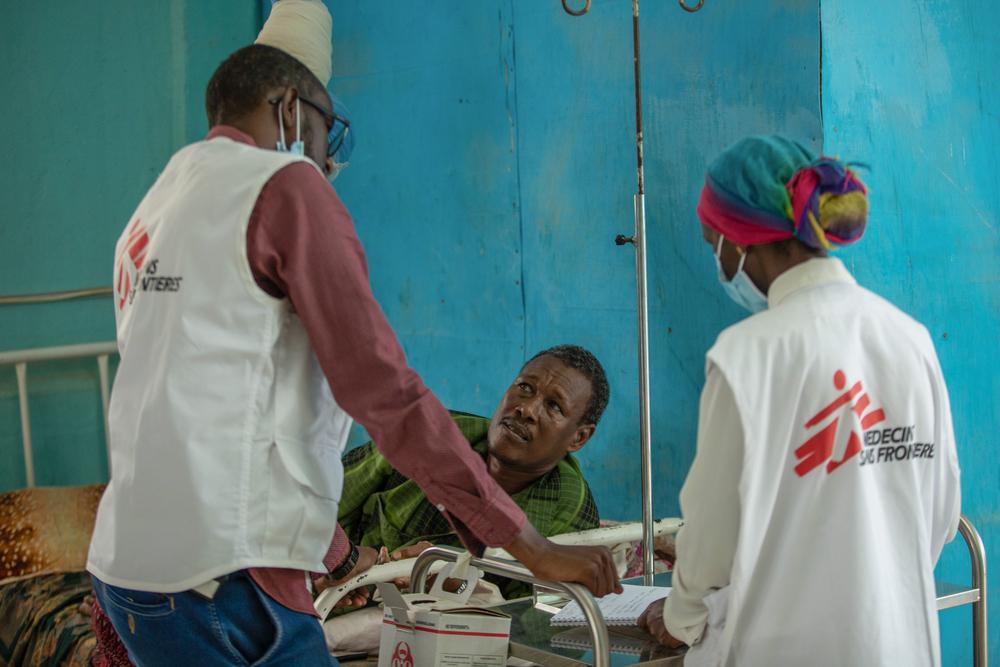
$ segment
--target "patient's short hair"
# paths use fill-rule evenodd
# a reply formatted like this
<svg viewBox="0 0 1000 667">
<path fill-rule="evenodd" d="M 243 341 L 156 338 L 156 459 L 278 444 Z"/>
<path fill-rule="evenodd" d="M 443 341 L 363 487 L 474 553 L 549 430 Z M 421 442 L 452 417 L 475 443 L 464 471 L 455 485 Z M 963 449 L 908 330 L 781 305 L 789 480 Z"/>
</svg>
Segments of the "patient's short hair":
<svg viewBox="0 0 1000 667">
<path fill-rule="evenodd" d="M 581 346 L 569 344 L 563 344 L 543 350 L 534 355 L 525 365 L 542 356 L 551 356 L 557 358 L 566 365 L 579 371 L 589 380 L 591 387 L 591 395 L 585 411 L 580 422 L 597 425 L 608 403 L 610 392 L 609 384 L 603 367 L 593 354 Z"/>
</svg>

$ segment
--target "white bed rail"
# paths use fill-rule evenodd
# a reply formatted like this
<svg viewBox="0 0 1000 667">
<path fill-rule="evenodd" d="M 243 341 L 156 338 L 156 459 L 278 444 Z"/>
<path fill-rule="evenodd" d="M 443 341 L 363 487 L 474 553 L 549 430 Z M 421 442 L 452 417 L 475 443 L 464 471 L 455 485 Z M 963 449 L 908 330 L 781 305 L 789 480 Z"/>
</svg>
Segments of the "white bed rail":
<svg viewBox="0 0 1000 667">
<path fill-rule="evenodd" d="M 110 471 L 110 448 L 108 444 L 108 415 L 110 388 L 109 356 L 117 353 L 117 344 L 113 341 L 0 352 L 0 366 L 13 365 L 16 373 L 27 487 L 35 487 L 35 477 L 28 397 L 27 378 L 27 364 L 35 362 L 62 360 L 79 358 L 96 357 L 99 375 L 106 449 Z"/>
</svg>

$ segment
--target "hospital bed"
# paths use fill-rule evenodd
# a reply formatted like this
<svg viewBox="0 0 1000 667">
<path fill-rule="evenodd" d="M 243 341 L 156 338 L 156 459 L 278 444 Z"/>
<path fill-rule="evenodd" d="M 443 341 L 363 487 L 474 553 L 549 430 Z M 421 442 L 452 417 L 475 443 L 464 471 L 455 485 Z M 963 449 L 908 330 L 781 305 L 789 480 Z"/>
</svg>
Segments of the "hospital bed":
<svg viewBox="0 0 1000 667">
<path fill-rule="evenodd" d="M 512 601 L 497 608 L 515 617 L 511 630 L 510 656 L 541 665 L 558 667 L 593 664 L 598 667 L 612 665 L 608 650 L 614 643 L 592 595 L 581 585 L 539 580 L 520 564 L 507 560 L 507 555 L 498 549 L 480 558 L 473 558 L 470 564 L 484 572 L 533 584 L 536 592 L 532 598 Z M 959 531 L 968 549 L 971 565 L 971 582 L 968 586 L 936 581 L 938 611 L 968 604 L 972 606 L 973 662 L 974 667 L 988 667 L 986 604 L 987 596 L 985 551 L 979 533 L 965 515 L 960 517 Z M 399 577 L 409 575 L 412 590 L 425 592 L 429 575 L 440 570 L 445 562 L 455 562 L 465 552 L 451 547 L 436 547 L 426 550 L 416 558 L 376 567 L 336 589 L 329 589 L 316 600 L 321 615 L 328 613 L 333 603 L 355 587 L 380 582 L 390 582 Z M 557 648 L 551 640 L 566 628 L 548 626 L 547 618 L 567 601 L 577 601 L 587 619 L 590 650 L 583 653 L 577 648 Z M 616 527 L 618 531 L 597 530 L 554 537 L 554 541 L 567 544 L 603 544 L 611 548 L 641 537 L 642 524 L 634 523 Z M 613 665 L 682 665 L 682 651 L 668 650 L 650 641 L 632 656 L 616 655 Z M 653 523 L 656 535 L 673 534 L 682 525 L 678 519 L 665 519 Z M 654 576 L 655 586 L 670 586 L 670 572 Z M 554 607 L 552 600 L 542 601 L 540 594 L 560 593 L 563 600 Z"/>
<path fill-rule="evenodd" d="M 97 368 L 106 435 L 107 415 L 111 384 L 110 361 L 117 353 L 116 343 L 104 342 L 0 352 L 0 368 L 13 366 L 16 377 L 26 482 L 29 488 L 36 484 L 31 433 L 29 391 L 29 364 L 69 359 L 92 358 Z M 971 585 L 938 584 L 938 610 L 971 604 L 973 637 L 973 664 L 977 667 L 987 667 L 987 599 L 986 558 L 982 540 L 972 523 L 963 515 L 958 529 L 969 551 L 971 566 Z M 589 655 L 595 665 L 609 665 L 607 629 L 589 591 L 577 585 L 537 580 L 521 565 L 503 559 L 503 553 L 493 553 L 473 562 L 483 571 L 534 584 L 538 590 L 560 592 L 568 599 L 578 600 L 585 611 L 594 651 Z M 459 552 L 453 549 L 437 547 L 408 562 L 399 562 L 374 568 L 367 577 L 359 577 L 347 584 L 351 587 L 392 580 L 408 571 L 416 591 L 436 563 L 456 559 Z M 579 659 L 579 652 L 566 652 L 538 645 L 536 622 L 533 636 L 515 627 L 512 631 L 511 654 L 539 664 L 552 665 L 589 664 Z M 545 606 L 530 598 L 512 604 L 520 606 L 510 610 L 533 614 L 546 614 Z M 610 532 L 601 537 L 597 534 L 580 538 L 586 543 L 621 544 L 621 536 Z M 628 663 L 615 659 L 615 664 L 678 664 L 675 655 L 646 661 L 640 656 Z M 664 534 L 676 531 L 680 524 L 675 518 L 659 522 L 657 530 Z M 323 604 L 330 604 L 330 600 L 347 592 L 348 588 L 342 587 L 326 597 Z"/>
</svg>

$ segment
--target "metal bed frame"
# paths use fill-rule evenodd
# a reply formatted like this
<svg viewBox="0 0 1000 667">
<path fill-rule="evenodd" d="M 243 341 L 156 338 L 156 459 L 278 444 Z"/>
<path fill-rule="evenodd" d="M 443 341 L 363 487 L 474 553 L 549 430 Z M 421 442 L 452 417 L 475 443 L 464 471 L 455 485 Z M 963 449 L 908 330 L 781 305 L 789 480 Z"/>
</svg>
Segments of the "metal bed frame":
<svg viewBox="0 0 1000 667">
<path fill-rule="evenodd" d="M 959 531 L 967 545 L 972 565 L 972 584 L 966 587 L 938 583 L 937 609 L 941 610 L 968 604 L 972 604 L 973 650 L 973 666 L 988 667 L 987 620 L 987 589 L 985 551 L 980 536 L 970 521 L 962 514 L 959 524 Z M 594 667 L 609 667 L 610 661 L 608 631 L 601 612 L 589 590 L 578 584 L 539 580 L 520 564 L 486 557 L 471 559 L 470 564 L 482 571 L 531 584 L 546 592 L 556 592 L 579 604 L 587 621 L 593 649 Z M 433 547 L 422 552 L 416 559 L 411 574 L 412 590 L 423 591 L 433 564 L 438 561 L 454 562 L 465 552 L 449 547 Z M 511 635 L 511 655 L 535 661 L 542 665 L 565 665 L 567 660 L 553 655 L 550 662 L 544 652 L 530 650 L 520 655 L 518 650 L 524 650 Z M 668 662 L 654 661 L 640 664 L 664 664 Z"/>
<path fill-rule="evenodd" d="M 36 485 L 27 388 L 27 364 L 33 362 L 62 360 L 79 358 L 96 357 L 99 375 L 106 449 L 110 469 L 110 450 L 108 439 L 108 415 L 110 391 L 109 356 L 117 353 L 117 344 L 113 341 L 65 346 L 38 348 L 15 351 L 0 352 L 0 366 L 14 364 L 17 380 L 24 459 L 27 486 L 32 488 Z"/>
</svg>

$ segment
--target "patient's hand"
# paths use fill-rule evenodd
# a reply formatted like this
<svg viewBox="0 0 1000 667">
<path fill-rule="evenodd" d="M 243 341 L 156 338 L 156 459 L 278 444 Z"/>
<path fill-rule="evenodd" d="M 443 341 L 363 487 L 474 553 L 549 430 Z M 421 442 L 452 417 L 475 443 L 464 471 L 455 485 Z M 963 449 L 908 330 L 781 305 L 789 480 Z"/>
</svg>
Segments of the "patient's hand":
<svg viewBox="0 0 1000 667">
<path fill-rule="evenodd" d="M 434 546 L 431 542 L 424 540 L 413 545 L 396 550 L 390 554 L 390 559 L 394 561 L 417 557 L 426 549 Z"/>
<path fill-rule="evenodd" d="M 684 646 L 684 642 L 673 637 L 666 628 L 663 618 L 664 599 L 653 601 L 640 616 L 637 623 L 640 628 L 645 630 L 651 634 L 659 643 L 670 648 L 676 648 Z"/>
<path fill-rule="evenodd" d="M 398 549 L 389 555 L 389 560 L 395 561 L 418 557 L 425 549 L 435 546 L 430 542 L 425 540 L 404 548 Z M 396 587 L 402 591 L 408 590 L 410 586 L 410 577 L 400 577 L 393 582 Z"/>
<path fill-rule="evenodd" d="M 668 563 L 672 566 L 676 558 L 676 552 L 675 537 L 673 534 L 656 536 L 654 543 L 654 553 L 657 558 Z"/>
</svg>

